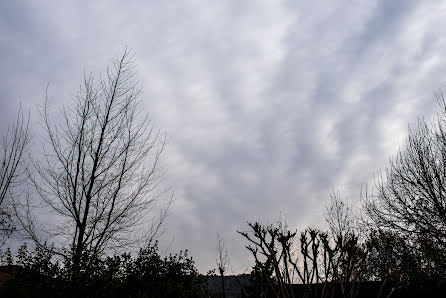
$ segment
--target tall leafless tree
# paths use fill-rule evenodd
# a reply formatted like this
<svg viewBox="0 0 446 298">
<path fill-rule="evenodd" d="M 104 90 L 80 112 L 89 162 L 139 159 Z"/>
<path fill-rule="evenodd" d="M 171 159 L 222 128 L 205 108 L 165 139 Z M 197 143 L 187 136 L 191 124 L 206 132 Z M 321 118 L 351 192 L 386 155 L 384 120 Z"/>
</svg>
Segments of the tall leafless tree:
<svg viewBox="0 0 446 298">
<path fill-rule="evenodd" d="M 96 79 L 91 75 L 86 77 L 71 106 L 64 108 L 61 114 L 63 121 L 57 125 L 53 124 L 53 120 L 59 117 L 50 113 L 51 100 L 47 97 L 41 109 L 41 114 L 48 139 L 42 159 L 35 163 L 34 174 L 31 179 L 36 193 L 45 207 L 55 214 L 54 225 L 38 226 L 29 212 L 20 216 L 24 230 L 31 239 L 41 246 L 55 236 L 63 244 L 58 252 L 71 258 L 75 268 L 79 268 L 81 261 L 85 255 L 96 256 L 110 249 L 118 249 L 150 240 L 157 234 L 166 215 L 170 199 L 158 218 L 148 221 L 148 214 L 163 193 L 159 188 L 160 177 L 163 173 L 159 158 L 165 146 L 165 137 L 159 131 L 154 129 L 146 115 L 142 113 L 141 103 L 138 98 L 141 92 L 139 84 L 135 77 L 135 68 L 132 53 L 126 49 L 107 70 L 106 75 Z M 42 237 L 41 229 L 47 238 Z"/>
<path fill-rule="evenodd" d="M 29 116 L 25 117 L 22 110 L 20 109 L 15 123 L 9 127 L 6 133 L 3 137 L 1 146 L 0 185 L 0 244 L 4 244 L 4 242 L 11 234 L 15 227 L 12 220 L 13 213 L 11 207 L 13 197 L 21 194 L 20 187 L 27 177 L 26 170 L 28 160 L 26 153 L 30 143 Z"/>
<path fill-rule="evenodd" d="M 405 144 L 390 160 L 390 164 L 384 173 L 380 173 L 376 181 L 376 192 L 364 196 L 364 208 L 370 222 L 377 227 L 392 230 L 407 236 L 428 236 L 435 240 L 442 245 L 446 245 L 446 101 L 441 93 L 437 95 L 439 110 L 434 121 L 430 123 L 420 119 L 416 128 L 409 128 L 409 135 Z"/>
</svg>

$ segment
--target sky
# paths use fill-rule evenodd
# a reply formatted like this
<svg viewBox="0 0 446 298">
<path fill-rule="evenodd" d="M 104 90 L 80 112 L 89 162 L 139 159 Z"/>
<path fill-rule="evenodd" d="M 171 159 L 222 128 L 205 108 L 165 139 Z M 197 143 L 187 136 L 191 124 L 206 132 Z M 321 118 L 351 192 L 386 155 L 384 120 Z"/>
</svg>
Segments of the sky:
<svg viewBox="0 0 446 298">
<path fill-rule="evenodd" d="M 273 222 L 282 216 L 291 228 L 300 229 L 307 227 L 326 228 L 323 215 L 331 190 L 337 190 L 354 205 L 359 205 L 361 186 L 372 185 L 374 175 L 386 166 L 389 158 L 404 143 L 409 124 L 415 125 L 417 117 L 432 118 L 436 110 L 435 93 L 446 88 L 446 3 L 441 1 L 374 1 L 370 0 L 328 1 L 231 0 L 215 1 L 186 0 L 170 1 L 51 1 L 47 0 L 25 1 L 0 1 L 0 131 L 3 135 L 14 120 L 20 105 L 31 113 L 32 132 L 39 136 L 39 117 L 35 107 L 43 102 L 46 88 L 53 99 L 55 115 L 64 106 L 69 106 L 86 73 L 104 73 L 106 66 L 127 47 L 133 50 L 142 91 L 140 99 L 154 126 L 167 134 L 168 145 L 163 154 L 162 163 L 167 171 L 163 178 L 163 185 L 174 190 L 174 200 L 160 245 L 169 252 L 188 249 L 201 273 L 214 268 L 217 255 L 217 230 L 225 240 L 233 273 L 248 272 L 253 261 L 245 247 L 246 243 L 236 231 L 247 231 L 247 221 Z M 41 145 L 40 137 L 33 137 L 33 149 Z"/>
</svg>

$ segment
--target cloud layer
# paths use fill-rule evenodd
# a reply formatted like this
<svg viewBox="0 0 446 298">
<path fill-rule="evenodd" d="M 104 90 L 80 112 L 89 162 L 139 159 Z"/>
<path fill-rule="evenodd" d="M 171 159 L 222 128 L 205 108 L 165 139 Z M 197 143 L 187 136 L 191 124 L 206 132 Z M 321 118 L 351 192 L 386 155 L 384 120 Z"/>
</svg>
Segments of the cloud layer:
<svg viewBox="0 0 446 298">
<path fill-rule="evenodd" d="M 388 158 L 405 139 L 408 123 L 414 123 L 418 116 L 431 117 L 435 110 L 434 92 L 445 86 L 446 6 L 436 1 L 337 1 L 321 4 L 291 1 L 221 1 L 217 4 L 206 1 L 186 1 L 156 1 L 74 1 L 70 3 L 55 1 L 3 1 L 0 5 L 0 124 L 3 132 L 14 117 L 20 103 L 31 110 L 44 99 L 46 86 L 50 81 L 49 94 L 54 97 L 55 109 L 69 103 L 85 72 L 99 73 L 126 44 L 135 51 L 139 77 L 143 86 L 142 101 L 154 124 L 167 132 L 169 143 L 164 156 L 167 172 L 164 183 L 175 188 L 175 200 L 167 225 L 166 244 L 173 238 L 171 250 L 188 248 L 203 272 L 215 265 L 217 229 L 225 237 L 235 272 L 243 271 L 250 263 L 242 241 L 235 231 L 245 229 L 247 220 L 274 221 L 281 213 L 292 227 L 324 226 L 321 215 L 332 187 L 339 189 L 354 202 L 358 200 L 360 185 L 372 182 L 374 173 L 386 164 Z M 32 123 L 38 122 L 37 114 L 33 114 Z"/>
</svg>

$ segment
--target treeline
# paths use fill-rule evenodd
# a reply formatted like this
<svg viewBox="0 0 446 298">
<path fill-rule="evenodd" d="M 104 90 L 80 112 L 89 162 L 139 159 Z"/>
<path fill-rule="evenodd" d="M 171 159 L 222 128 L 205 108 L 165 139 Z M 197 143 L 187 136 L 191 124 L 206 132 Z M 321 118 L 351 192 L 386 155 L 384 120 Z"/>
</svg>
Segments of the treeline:
<svg viewBox="0 0 446 298">
<path fill-rule="evenodd" d="M 153 127 L 147 116 L 141 113 L 139 97 L 141 88 L 137 82 L 132 53 L 126 49 L 122 56 L 116 58 L 102 77 L 86 76 L 72 103 L 56 116 L 51 111 L 52 101 L 48 95 L 40 110 L 42 126 L 47 136 L 41 156 L 30 150 L 32 144 L 28 118 L 22 110 L 3 138 L 0 173 L 0 296 L 39 297 L 229 297 L 225 276 L 228 272 L 229 260 L 223 238 L 218 234 L 216 270 L 209 273 L 215 282 L 215 271 L 220 277 L 220 288 L 209 288 L 208 277 L 199 273 L 187 251 L 163 257 L 159 252 L 156 239 L 161 234 L 171 201 L 169 190 L 159 188 L 163 172 L 159 162 L 165 146 L 165 136 Z M 437 94 L 439 109 L 436 118 L 431 123 L 420 119 L 416 127 L 410 129 L 407 141 L 391 159 L 388 167 L 377 174 L 374 187 L 362 190 L 361 207 L 354 211 L 338 193 L 333 193 L 324 215 L 330 229 L 325 231 L 309 228 L 302 231 L 292 230 L 283 219 L 271 224 L 248 222 L 249 231 L 239 232 L 254 260 L 249 282 L 239 282 L 240 296 L 249 297 L 400 297 L 415 293 L 435 293 L 443 288 L 446 272 L 446 105 L 442 94 Z M 28 244 L 13 252 L 7 247 L 11 240 Z M 138 254 L 130 254 L 130 249 L 139 250 Z M 160 212 L 155 215 L 152 211 L 158 206 Z"/>
</svg>

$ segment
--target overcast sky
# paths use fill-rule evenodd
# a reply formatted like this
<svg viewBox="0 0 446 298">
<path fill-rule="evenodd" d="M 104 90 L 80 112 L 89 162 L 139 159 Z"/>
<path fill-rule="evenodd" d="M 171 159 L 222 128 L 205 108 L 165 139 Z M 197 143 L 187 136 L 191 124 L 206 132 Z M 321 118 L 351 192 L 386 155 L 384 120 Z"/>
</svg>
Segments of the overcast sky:
<svg viewBox="0 0 446 298">
<path fill-rule="evenodd" d="M 261 0 L 181 1 L 6 1 L 0 1 L 0 130 L 3 134 L 16 115 L 20 101 L 25 109 L 30 109 L 34 129 L 39 119 L 34 107 L 44 99 L 46 86 L 50 82 L 49 93 L 54 99 L 56 112 L 63 105 L 69 105 L 86 72 L 100 73 L 125 46 L 134 50 L 139 79 L 143 86 L 141 100 L 154 125 L 168 134 L 168 146 L 162 158 L 167 170 L 163 183 L 174 187 L 175 197 L 162 244 L 173 252 L 188 248 L 202 273 L 215 266 L 217 229 L 226 240 L 234 272 L 245 271 L 252 262 L 241 238 L 235 231 L 247 229 L 246 221 L 272 222 L 281 215 L 293 228 L 324 227 L 322 214 L 332 188 L 337 189 L 353 203 L 358 202 L 361 185 L 372 182 L 375 171 L 385 167 L 389 157 L 404 141 L 409 123 L 415 123 L 418 116 L 432 117 L 436 109 L 434 93 L 445 87 L 446 63 L 446 4 L 441 1 L 297 1 Z"/>
</svg>

